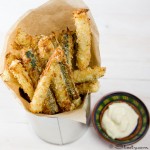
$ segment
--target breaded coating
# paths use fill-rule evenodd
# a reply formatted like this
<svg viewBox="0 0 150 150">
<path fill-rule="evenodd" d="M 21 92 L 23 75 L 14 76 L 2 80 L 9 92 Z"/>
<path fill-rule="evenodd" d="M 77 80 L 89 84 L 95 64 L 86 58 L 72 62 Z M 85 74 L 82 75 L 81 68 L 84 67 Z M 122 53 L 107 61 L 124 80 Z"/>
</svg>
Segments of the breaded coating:
<svg viewBox="0 0 150 150">
<path fill-rule="evenodd" d="M 72 33 L 67 27 L 67 31 L 62 31 L 61 38 L 60 36 L 60 41 L 62 48 L 64 51 L 66 58 L 66 60 L 71 69 L 72 69 L 72 65 L 73 53 L 73 45 L 74 47 L 73 42 L 73 38 Z"/>
<path fill-rule="evenodd" d="M 49 58 L 53 53 L 55 49 L 50 37 L 46 36 L 44 36 L 39 40 L 38 44 L 39 54 L 40 58 L 41 58 L 47 61 Z"/>
<path fill-rule="evenodd" d="M 18 46 L 18 48 L 16 47 L 13 48 L 18 49 L 25 47 L 31 47 L 32 41 L 32 36 L 26 33 L 20 29 L 18 29 L 15 39 L 15 41 L 14 41 L 16 45 L 15 46 L 19 45 Z"/>
<path fill-rule="evenodd" d="M 56 100 L 54 95 L 51 89 L 49 87 L 48 91 L 47 96 L 44 101 L 43 110 L 43 112 L 41 113 L 48 114 L 52 114 L 50 115 L 57 113 L 59 111 L 58 106 L 56 103 Z"/>
<path fill-rule="evenodd" d="M 20 50 L 23 48 L 34 48 L 32 49 L 37 50 L 37 46 L 39 39 L 40 41 L 41 36 L 32 36 L 28 34 L 19 28 L 17 31 L 17 32 L 14 43 L 12 43 L 12 45 L 13 49 Z"/>
<path fill-rule="evenodd" d="M 55 33 L 53 33 L 49 36 L 41 36 L 43 37 L 39 40 L 38 45 L 38 50 L 39 48 L 38 52 L 40 59 L 41 64 L 45 69 L 45 66 L 47 62 L 57 47 L 60 46 Z"/>
<path fill-rule="evenodd" d="M 67 90 L 66 85 L 63 78 L 61 71 L 60 66 L 58 63 L 55 67 L 55 77 L 53 78 L 52 85 L 54 93 L 56 97 L 57 102 L 60 107 L 62 111 L 69 111 L 75 109 L 75 107 L 73 103 L 72 104 L 71 99 Z"/>
<path fill-rule="evenodd" d="M 5 64 L 6 62 L 6 67 L 2 75 L 1 76 L 5 82 L 11 82 L 18 83 L 17 79 L 15 78 L 13 74 L 8 70 L 10 69 L 8 69 L 13 60 L 17 59 L 16 55 L 15 55 L 10 52 L 8 53 L 7 53 L 5 57 L 6 59 Z"/>
<path fill-rule="evenodd" d="M 34 35 L 36 36 L 32 36 L 31 48 L 36 51 L 38 51 L 38 44 L 39 40 L 44 36 L 40 35 Z"/>
<path fill-rule="evenodd" d="M 7 67 L 11 65 L 9 64 L 11 64 L 13 60 L 17 59 L 17 57 L 13 54 L 10 52 L 8 53 L 7 53 L 5 57 L 6 59 L 6 63 Z"/>
<path fill-rule="evenodd" d="M 53 33 L 49 35 L 51 36 L 49 36 L 54 46 L 54 48 L 58 48 L 56 47 L 60 46 L 60 44 L 58 40 L 58 36 L 55 32 L 51 32 Z"/>
<path fill-rule="evenodd" d="M 42 71 L 42 67 L 40 63 L 39 59 L 36 53 L 37 52 L 35 52 L 31 49 L 23 49 L 21 55 L 21 57 L 23 61 L 22 61 L 24 66 L 26 70 L 29 74 L 29 75 L 33 82 L 34 89 L 36 88 L 40 75 Z"/>
<path fill-rule="evenodd" d="M 76 86 L 80 94 L 85 94 L 90 93 L 97 92 L 99 88 L 99 82 L 97 81 L 93 81 L 95 82 L 88 82 L 84 83 L 76 84 Z"/>
<path fill-rule="evenodd" d="M 76 89 L 74 81 L 72 77 L 72 73 L 69 67 L 66 63 L 59 63 L 60 68 L 63 79 L 66 86 L 66 88 L 71 99 L 71 101 L 75 104 L 76 108 L 81 104 L 81 99 L 78 92 L 77 87 Z"/>
<path fill-rule="evenodd" d="M 33 84 L 31 79 L 28 74 L 28 73 L 25 69 L 23 65 L 22 66 L 21 61 L 16 59 L 15 61 L 14 59 L 9 67 L 9 70 L 14 76 L 18 81 L 22 87 L 22 88 L 27 95 L 29 96 L 30 100 L 32 99 L 34 92 Z"/>
<path fill-rule="evenodd" d="M 46 99 L 47 95 L 51 82 L 54 77 L 54 73 L 56 66 L 57 62 L 63 61 L 62 60 L 64 55 L 62 49 L 58 47 L 51 57 L 49 59 L 48 64 L 47 62 L 46 67 L 42 73 L 42 74 L 39 81 L 35 91 L 34 94 L 32 101 L 30 104 L 30 110 L 34 113 L 41 113 L 43 111 L 43 107 L 45 99 Z"/>
<path fill-rule="evenodd" d="M 95 66 L 96 67 L 92 68 L 89 67 L 81 71 L 82 70 L 75 70 L 73 73 L 73 78 L 75 83 L 77 83 L 90 82 L 95 80 L 103 76 L 104 76 L 106 69 L 105 67 L 101 67 Z"/>
<path fill-rule="evenodd" d="M 89 65 L 91 57 L 91 31 L 90 22 L 87 14 L 88 10 L 89 9 L 80 9 L 78 10 L 73 12 L 74 22 L 75 20 L 76 31 L 78 47 L 77 55 L 76 56 L 77 62 L 76 66 L 77 65 L 80 70 L 86 69 L 85 68 Z"/>
<path fill-rule="evenodd" d="M 3 81 L 8 82 L 14 83 L 18 83 L 18 81 L 17 80 L 9 70 L 5 69 L 4 71 L 0 76 L 2 77 Z"/>
</svg>

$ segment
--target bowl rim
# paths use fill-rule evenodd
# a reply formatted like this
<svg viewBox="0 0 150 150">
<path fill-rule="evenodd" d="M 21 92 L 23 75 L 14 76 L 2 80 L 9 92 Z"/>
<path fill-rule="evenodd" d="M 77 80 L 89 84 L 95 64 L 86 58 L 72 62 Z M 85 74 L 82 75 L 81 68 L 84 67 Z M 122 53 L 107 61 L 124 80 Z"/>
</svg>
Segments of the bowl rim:
<svg viewBox="0 0 150 150">
<path fill-rule="evenodd" d="M 136 96 L 130 93 L 122 91 L 114 91 L 116 92 L 111 92 L 106 94 L 99 99 L 95 105 L 93 110 L 92 113 L 92 123 L 94 127 L 95 131 L 96 130 L 98 134 L 103 140 L 108 142 L 114 145 L 130 145 L 135 143 L 142 139 L 146 134 L 149 128 L 150 123 L 150 119 L 149 112 L 146 106 L 142 101 L 141 99 L 140 99 Z M 117 141 L 115 142 L 111 141 L 100 133 L 96 125 L 95 118 L 95 114 L 97 113 L 95 113 L 99 105 L 103 101 L 107 98 L 112 96 L 114 95 L 124 95 L 129 97 L 133 97 L 134 99 L 138 100 L 138 101 L 143 107 L 146 113 L 147 119 L 148 120 L 146 125 L 146 129 L 144 130 L 142 135 L 141 135 L 134 141 L 123 143 L 118 143 Z M 117 101 L 119 101 L 118 99 Z"/>
</svg>

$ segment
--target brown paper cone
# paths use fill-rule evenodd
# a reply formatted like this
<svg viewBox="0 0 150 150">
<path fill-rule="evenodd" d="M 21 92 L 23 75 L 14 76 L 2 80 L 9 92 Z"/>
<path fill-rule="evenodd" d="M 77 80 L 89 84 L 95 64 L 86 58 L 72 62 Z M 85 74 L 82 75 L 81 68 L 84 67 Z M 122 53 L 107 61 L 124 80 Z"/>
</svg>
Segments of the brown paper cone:
<svg viewBox="0 0 150 150">
<path fill-rule="evenodd" d="M 49 0 L 48 2 L 41 6 L 35 9 L 29 11 L 22 16 L 15 24 L 10 30 L 7 35 L 1 60 L 0 73 L 1 74 L 2 74 L 6 66 L 5 65 L 5 57 L 6 53 L 8 53 L 10 49 L 12 49 L 11 45 L 13 42 L 18 28 L 20 28 L 27 33 L 33 35 L 39 35 L 41 34 L 48 35 L 53 31 L 58 31 L 58 32 L 63 30 L 67 27 L 71 30 L 75 31 L 75 26 L 74 24 L 72 12 L 77 9 L 80 8 L 88 8 L 84 3 L 82 0 Z M 90 11 L 89 12 L 89 16 L 91 24 L 92 38 L 92 47 L 91 52 L 92 56 L 90 64 L 90 66 L 99 65 L 100 65 L 99 43 L 99 36 L 98 31 Z M 86 123 L 86 109 L 89 102 L 90 101 L 86 100 L 81 108 L 78 109 L 70 112 L 61 113 L 56 115 L 49 115 L 41 114 L 38 116 L 57 117 L 62 117 L 69 118 L 76 121 L 84 123 Z M 29 103 L 20 96 L 19 91 L 19 85 L 6 82 L 5 83 L 9 89 L 13 91 L 16 96 L 18 101 L 22 104 L 27 111 L 29 111 Z"/>
</svg>

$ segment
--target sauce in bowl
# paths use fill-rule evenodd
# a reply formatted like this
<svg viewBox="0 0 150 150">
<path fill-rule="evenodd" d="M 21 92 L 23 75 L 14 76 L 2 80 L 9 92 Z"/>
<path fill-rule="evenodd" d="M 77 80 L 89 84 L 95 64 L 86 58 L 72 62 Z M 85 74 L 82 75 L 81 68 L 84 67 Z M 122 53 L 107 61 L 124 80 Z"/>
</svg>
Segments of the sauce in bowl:
<svg viewBox="0 0 150 150">
<path fill-rule="evenodd" d="M 138 123 L 138 119 L 139 117 L 137 113 L 135 112 L 133 108 L 126 103 L 122 102 L 123 103 L 113 103 L 106 109 L 104 113 L 101 122 L 102 120 L 102 126 L 103 128 L 109 136 L 113 139 L 123 138 L 128 136 L 133 132 L 136 127 Z"/>
</svg>

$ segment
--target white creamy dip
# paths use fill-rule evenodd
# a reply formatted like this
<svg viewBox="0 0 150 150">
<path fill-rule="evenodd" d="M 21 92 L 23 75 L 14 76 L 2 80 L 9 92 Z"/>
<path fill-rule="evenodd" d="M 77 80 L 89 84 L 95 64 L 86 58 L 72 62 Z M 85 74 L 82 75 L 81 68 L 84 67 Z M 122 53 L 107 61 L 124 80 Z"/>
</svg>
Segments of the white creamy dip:
<svg viewBox="0 0 150 150">
<path fill-rule="evenodd" d="M 125 103 L 114 103 L 110 105 L 106 111 L 105 109 L 105 111 L 102 118 L 102 126 L 105 130 L 108 135 L 112 138 L 114 139 L 118 138 L 122 138 L 126 137 L 131 134 L 136 127 L 138 122 L 138 116 L 137 114 L 132 107 Z"/>
</svg>

